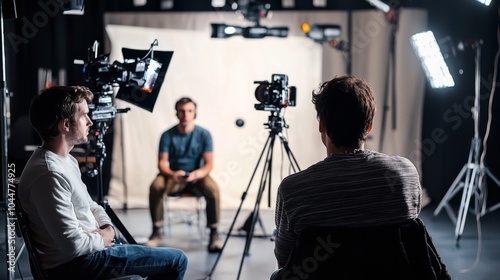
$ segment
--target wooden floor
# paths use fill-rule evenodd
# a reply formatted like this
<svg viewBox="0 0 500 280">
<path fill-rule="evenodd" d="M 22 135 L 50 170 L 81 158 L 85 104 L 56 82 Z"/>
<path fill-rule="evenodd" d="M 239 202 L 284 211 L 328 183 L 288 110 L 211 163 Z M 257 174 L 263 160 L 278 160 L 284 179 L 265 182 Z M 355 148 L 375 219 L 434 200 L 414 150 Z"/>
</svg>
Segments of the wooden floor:
<svg viewBox="0 0 500 280">
<path fill-rule="evenodd" d="M 260 213 L 263 230 L 260 224 L 256 224 L 256 231 L 249 248 L 249 255 L 244 257 L 244 249 L 246 238 L 237 236 L 237 229 L 241 227 L 248 216 L 248 212 L 242 211 L 236 218 L 236 211 L 230 210 L 222 211 L 220 231 L 223 242 L 227 237 L 227 231 L 234 221 L 233 233 L 229 238 L 216 266 L 213 265 L 219 254 L 209 254 L 206 249 L 206 234 L 201 242 L 199 238 L 200 234 L 196 224 L 173 224 L 170 229 L 166 228 L 166 235 L 163 241 L 164 245 L 183 249 L 187 254 L 190 261 L 185 279 L 189 280 L 206 279 L 210 274 L 214 280 L 226 280 L 243 279 L 248 280 L 267 279 L 276 267 L 273 251 L 274 244 L 271 238 L 274 228 L 274 213 L 263 206 Z M 457 247 L 454 233 L 455 227 L 444 210 L 437 217 L 432 216 L 437 205 L 431 204 L 422 210 L 421 217 L 427 227 L 440 255 L 447 266 L 453 279 L 481 280 L 500 279 L 500 210 L 488 214 L 480 218 L 482 239 L 478 238 L 477 224 L 474 215 L 468 214 L 464 232 Z M 114 210 L 129 232 L 138 243 L 145 242 L 150 233 L 151 223 L 147 209 L 130 209 L 126 211 L 120 210 Z M 20 255 L 16 270 L 16 279 L 32 279 L 27 262 L 27 256 L 25 252 Z M 1 254 L 0 279 L 5 279 L 7 265 L 5 259 L 5 254 Z M 5 252 L 5 233 L 2 231 L 2 252 Z M 22 243 L 22 239 L 18 239 L 15 245 L 19 248 Z M 478 253 L 480 253 L 479 258 L 476 264 Z"/>
</svg>

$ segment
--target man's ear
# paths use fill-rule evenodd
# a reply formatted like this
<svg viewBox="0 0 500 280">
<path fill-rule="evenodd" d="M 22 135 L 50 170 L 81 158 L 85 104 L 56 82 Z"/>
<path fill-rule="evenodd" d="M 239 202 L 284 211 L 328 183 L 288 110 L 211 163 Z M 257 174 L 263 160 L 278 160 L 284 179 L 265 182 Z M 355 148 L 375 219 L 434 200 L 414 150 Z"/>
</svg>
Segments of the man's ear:
<svg viewBox="0 0 500 280">
<path fill-rule="evenodd" d="M 372 129 L 373 122 L 372 122 L 367 129 L 368 134 Z"/>
<path fill-rule="evenodd" d="M 67 131 L 65 132 L 69 131 L 70 125 L 70 120 L 67 118 L 64 119 L 59 122 L 59 127 L 61 130 L 62 131 Z"/>
<path fill-rule="evenodd" d="M 326 131 L 325 128 L 325 126 L 323 121 L 320 117 L 319 119 L 319 132 L 322 133 Z"/>
</svg>

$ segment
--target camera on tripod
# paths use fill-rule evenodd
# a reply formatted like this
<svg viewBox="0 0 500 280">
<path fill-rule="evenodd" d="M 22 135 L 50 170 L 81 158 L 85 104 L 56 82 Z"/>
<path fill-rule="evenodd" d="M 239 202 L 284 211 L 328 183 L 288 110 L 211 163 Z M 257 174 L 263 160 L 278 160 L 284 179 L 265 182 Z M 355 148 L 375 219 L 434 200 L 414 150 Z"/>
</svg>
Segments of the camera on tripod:
<svg viewBox="0 0 500 280">
<path fill-rule="evenodd" d="M 111 64 L 109 62 L 109 54 L 97 55 L 98 42 L 95 42 L 91 51 L 89 48 L 89 55 L 88 62 L 85 63 L 83 70 L 86 82 L 90 83 L 94 88 L 94 92 L 95 96 L 92 104 L 89 104 L 90 116 L 94 122 L 105 122 L 110 121 L 119 113 L 127 112 L 129 109 L 116 109 L 112 103 L 112 94 L 113 96 L 112 84 L 117 84 L 121 87 L 138 90 L 145 94 L 151 94 L 156 83 L 162 64 L 152 58 L 144 58 L 126 59 L 123 63 L 116 61 Z"/>
<path fill-rule="evenodd" d="M 285 107 L 290 106 L 296 106 L 296 86 L 288 86 L 288 76 L 284 74 L 272 74 L 271 82 L 267 81 L 255 81 L 253 82 L 259 84 L 255 91 L 255 95 L 256 99 L 261 103 L 259 104 L 255 104 L 255 109 L 259 110 L 270 111 L 278 111 Z"/>
</svg>

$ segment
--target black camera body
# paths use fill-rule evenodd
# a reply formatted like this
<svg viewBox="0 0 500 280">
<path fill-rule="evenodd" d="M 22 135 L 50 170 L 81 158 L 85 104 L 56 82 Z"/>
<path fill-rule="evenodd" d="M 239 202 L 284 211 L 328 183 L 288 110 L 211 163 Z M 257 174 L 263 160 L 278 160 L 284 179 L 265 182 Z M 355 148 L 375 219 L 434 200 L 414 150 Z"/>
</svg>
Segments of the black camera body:
<svg viewBox="0 0 500 280">
<path fill-rule="evenodd" d="M 272 74 L 271 82 L 267 81 L 255 81 L 253 82 L 259 84 L 255 91 L 255 95 L 256 99 L 261 103 L 259 104 L 255 104 L 255 109 L 259 110 L 270 111 L 278 111 L 285 107 L 290 106 L 296 106 L 296 86 L 288 86 L 288 76 L 284 74 Z"/>
<path fill-rule="evenodd" d="M 109 54 L 100 55 L 100 56 L 93 60 L 90 60 L 84 67 L 85 80 L 90 83 L 97 86 L 99 85 L 106 84 L 116 83 L 122 86 L 131 86 L 140 87 L 141 90 L 150 93 L 158 75 L 157 70 L 161 67 L 161 63 L 149 58 L 143 59 L 128 59 L 123 63 L 116 61 L 111 64 L 109 62 Z"/>
<path fill-rule="evenodd" d="M 96 42 L 91 51 L 89 48 L 89 55 L 88 62 L 85 63 L 83 69 L 85 81 L 92 85 L 94 94 L 94 100 L 89 106 L 91 119 L 95 122 L 108 122 L 114 119 L 117 113 L 125 113 L 130 109 L 116 109 L 113 105 L 113 93 L 112 84 L 118 84 L 121 88 L 136 89 L 146 94 L 152 94 L 162 63 L 150 58 L 142 58 L 128 59 L 123 63 L 116 61 L 112 63 L 109 62 L 109 54 L 97 55 L 97 51 L 98 43 Z"/>
</svg>

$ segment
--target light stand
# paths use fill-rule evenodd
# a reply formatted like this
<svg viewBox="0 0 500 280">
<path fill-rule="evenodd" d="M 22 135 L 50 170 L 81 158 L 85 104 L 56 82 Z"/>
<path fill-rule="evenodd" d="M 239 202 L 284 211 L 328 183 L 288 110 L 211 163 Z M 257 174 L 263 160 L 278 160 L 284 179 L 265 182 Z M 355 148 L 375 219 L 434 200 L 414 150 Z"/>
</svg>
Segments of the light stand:
<svg viewBox="0 0 500 280">
<path fill-rule="evenodd" d="M 384 146 L 385 131 L 387 115 L 387 112 L 391 107 L 392 111 L 392 129 L 395 130 L 396 128 L 396 117 L 397 119 L 396 103 L 396 35 L 398 27 L 398 22 L 399 10 L 390 7 L 388 11 L 385 15 L 387 20 L 391 27 L 389 49 L 389 56 L 387 66 L 387 74 L 385 84 L 384 97 L 384 101 L 383 105 L 381 125 L 379 146 L 379 150 L 382 151 Z M 389 95 L 391 95 L 391 106 L 388 105 L 389 101 Z"/>
<path fill-rule="evenodd" d="M 471 109 L 474 122 L 474 134 L 471 145 L 469 154 L 468 161 L 463 167 L 458 175 L 434 212 L 434 216 L 437 216 L 444 207 L 451 219 L 456 225 L 455 231 L 456 245 L 458 247 L 460 238 L 463 232 L 471 198 L 474 194 L 475 202 L 474 211 L 477 216 L 480 217 L 494 210 L 499 207 L 498 205 L 486 210 L 486 196 L 482 195 L 486 192 L 486 175 L 494 181 L 500 187 L 500 182 L 479 159 L 481 146 L 481 140 L 479 136 L 479 123 L 480 103 L 479 99 L 480 91 L 480 81 L 481 77 L 480 72 L 481 47 L 482 41 L 480 40 L 474 43 L 475 55 L 475 96 L 474 107 Z M 450 200 L 463 188 L 461 202 L 457 218 L 452 208 L 449 204 Z"/>
<path fill-rule="evenodd" d="M 300 169 L 298 165 L 297 161 L 289 147 L 287 140 L 282 133 L 283 121 L 282 117 L 279 115 L 280 109 L 277 111 L 272 111 L 267 124 L 263 124 L 270 129 L 268 138 L 261 153 L 248 185 L 241 198 L 241 202 L 234 218 L 231 224 L 220 252 L 219 253 L 211 270 L 206 278 L 207 280 L 211 279 L 212 275 L 213 274 L 231 234 L 234 226 L 254 177 L 265 152 L 267 151 L 260 184 L 257 195 L 256 201 L 254 205 L 253 211 L 248 219 L 251 219 L 250 227 L 246 235 L 246 240 L 244 250 L 239 267 L 237 279 L 240 279 L 241 272 L 245 257 L 249 254 L 250 243 L 253 237 L 256 221 L 261 222 L 259 218 L 259 206 L 266 187 L 266 182 L 268 185 L 268 193 L 270 194 L 271 187 L 273 151 L 276 135 L 280 138 L 281 143 L 284 148 L 293 170 L 295 172 Z"/>
<path fill-rule="evenodd" d="M 9 192 L 11 184 L 9 183 L 8 168 L 9 168 L 8 161 L 8 145 L 9 133 L 8 129 L 9 99 L 9 95 L 6 84 L 6 70 L 4 32 L 4 20 L 2 0 L 0 0 L 0 49 L 1 71 L 0 91 L 1 121 L 0 127 L 2 140 L 1 147 L 1 154 L 2 192 L 2 197 L 1 206 L 5 216 L 5 242 L 6 250 L 4 252 L 5 259 L 9 261 L 8 248 L 10 231 L 8 226 L 11 222 L 11 218 L 9 218 L 7 198 L 9 197 Z M 14 271 L 9 269 L 9 262 L 5 262 L 6 274 L 6 279 L 9 280 L 14 279 Z"/>
</svg>

